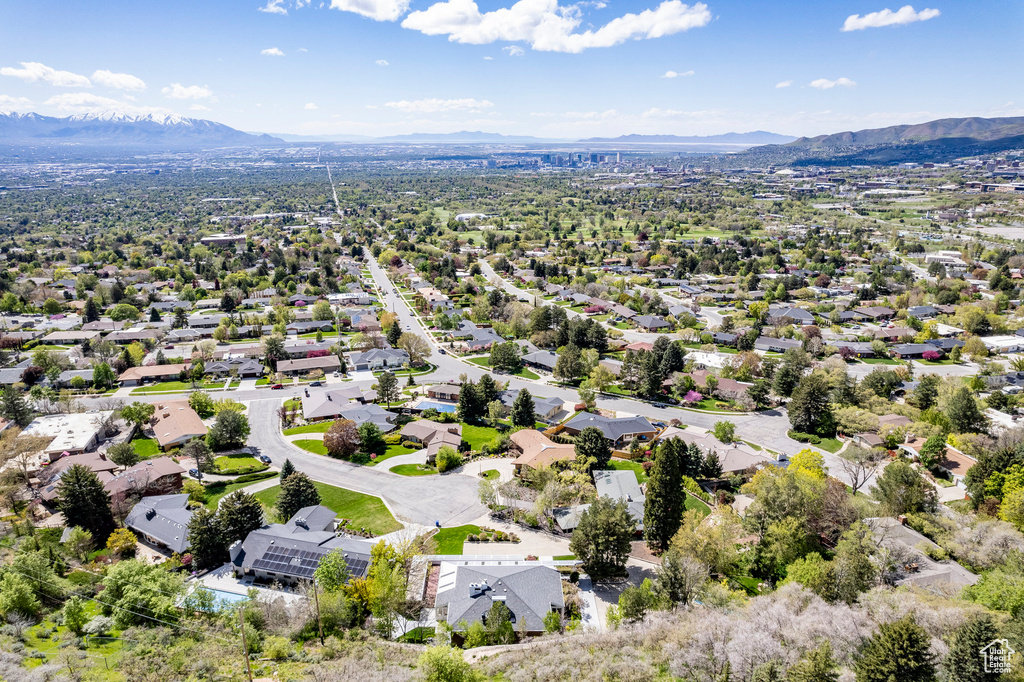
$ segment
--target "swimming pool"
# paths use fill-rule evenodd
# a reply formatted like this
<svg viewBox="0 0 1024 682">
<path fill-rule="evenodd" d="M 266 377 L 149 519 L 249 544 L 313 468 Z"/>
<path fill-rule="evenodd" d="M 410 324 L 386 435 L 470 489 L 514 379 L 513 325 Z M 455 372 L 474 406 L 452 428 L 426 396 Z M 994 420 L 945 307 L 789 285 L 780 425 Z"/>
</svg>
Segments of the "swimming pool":
<svg viewBox="0 0 1024 682">
<path fill-rule="evenodd" d="M 248 596 L 244 594 L 240 594 L 208 588 L 204 588 L 212 593 L 217 602 L 224 602 L 230 604 L 236 603 L 248 599 Z"/>
<path fill-rule="evenodd" d="M 426 400 L 422 400 L 417 404 L 417 408 L 421 410 L 434 409 L 439 412 L 452 413 L 456 413 L 456 405 L 451 403 L 443 403 Z"/>
</svg>

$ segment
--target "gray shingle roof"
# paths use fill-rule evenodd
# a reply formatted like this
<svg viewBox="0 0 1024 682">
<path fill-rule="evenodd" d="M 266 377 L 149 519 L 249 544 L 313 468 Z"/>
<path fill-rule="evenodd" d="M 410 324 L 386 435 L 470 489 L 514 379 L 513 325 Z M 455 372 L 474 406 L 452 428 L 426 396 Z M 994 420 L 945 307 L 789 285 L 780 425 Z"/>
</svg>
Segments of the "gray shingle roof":
<svg viewBox="0 0 1024 682">
<path fill-rule="evenodd" d="M 145 496 L 132 508 L 125 520 L 125 526 L 133 530 L 156 539 L 165 545 L 173 552 L 182 553 L 189 547 L 187 526 L 192 517 L 192 512 L 187 509 L 188 494 Z"/>
<path fill-rule="evenodd" d="M 657 431 L 647 419 L 641 416 L 615 418 L 584 412 L 580 412 L 565 424 L 565 428 L 581 431 L 585 428 L 592 426 L 600 429 L 606 438 L 615 441 L 627 434 L 644 433 Z"/>
<path fill-rule="evenodd" d="M 519 630 L 523 621 L 527 632 L 544 631 L 543 619 L 547 613 L 564 607 L 561 579 L 557 571 L 547 566 L 458 565 L 451 562 L 442 562 L 435 605 L 450 625 L 459 630 L 463 621 L 467 624 L 481 621 L 496 601 L 503 601 L 512 614 L 514 629 Z M 473 596 L 473 583 L 485 588 L 478 594 Z"/>
</svg>

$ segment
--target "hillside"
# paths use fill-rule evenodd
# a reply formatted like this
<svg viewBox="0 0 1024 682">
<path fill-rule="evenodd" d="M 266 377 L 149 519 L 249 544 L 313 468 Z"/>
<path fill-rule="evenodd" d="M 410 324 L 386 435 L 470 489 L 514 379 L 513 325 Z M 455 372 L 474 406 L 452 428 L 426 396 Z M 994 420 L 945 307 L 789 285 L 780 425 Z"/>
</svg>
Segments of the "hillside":
<svg viewBox="0 0 1024 682">
<path fill-rule="evenodd" d="M 31 113 L 0 113 L 0 143 L 30 145 L 65 145 L 69 143 L 84 145 L 125 146 L 201 147 L 243 146 L 283 144 L 282 140 L 266 135 L 251 135 L 217 122 L 178 116 L 152 114 L 136 116 L 114 113 L 84 114 L 61 118 Z"/>
<path fill-rule="evenodd" d="M 702 136 L 656 135 L 632 134 L 624 135 L 613 138 L 591 138 L 580 140 L 580 142 L 605 143 L 673 144 L 714 144 L 759 145 L 784 144 L 795 141 L 795 137 L 764 131 L 758 131 L 739 133 L 732 132 L 718 135 Z"/>
</svg>

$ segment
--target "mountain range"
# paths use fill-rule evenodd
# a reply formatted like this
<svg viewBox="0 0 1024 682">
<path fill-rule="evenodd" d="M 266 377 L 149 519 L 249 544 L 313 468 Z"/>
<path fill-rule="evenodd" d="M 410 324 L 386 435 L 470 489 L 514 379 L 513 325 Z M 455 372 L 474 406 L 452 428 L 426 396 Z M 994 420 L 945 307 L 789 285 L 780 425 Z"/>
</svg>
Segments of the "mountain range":
<svg viewBox="0 0 1024 682">
<path fill-rule="evenodd" d="M 755 145 L 784 144 L 793 142 L 798 138 L 765 131 L 754 131 L 745 133 L 728 133 L 716 135 L 701 136 L 655 135 L 632 134 L 619 136 L 614 138 L 602 138 L 598 137 L 578 140 L 587 143 L 629 143 L 652 144 L 723 144 L 748 146 Z"/>
<path fill-rule="evenodd" d="M 266 135 L 251 135 L 217 122 L 172 115 L 149 114 L 135 116 L 118 113 L 89 113 L 60 118 L 31 113 L 0 113 L 0 141 L 12 144 L 39 145 L 74 144 L 92 146 L 158 146 L 178 148 L 267 145 L 283 144 L 282 140 Z"/>
</svg>

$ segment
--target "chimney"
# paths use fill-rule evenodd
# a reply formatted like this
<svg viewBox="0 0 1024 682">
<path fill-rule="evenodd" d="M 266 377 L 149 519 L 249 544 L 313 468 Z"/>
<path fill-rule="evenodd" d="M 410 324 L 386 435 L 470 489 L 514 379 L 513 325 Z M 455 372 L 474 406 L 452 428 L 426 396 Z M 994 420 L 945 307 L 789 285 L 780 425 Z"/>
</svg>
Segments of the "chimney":
<svg viewBox="0 0 1024 682">
<path fill-rule="evenodd" d="M 297 517 L 295 520 L 295 525 L 304 528 L 308 529 L 308 526 L 306 520 L 302 517 Z"/>
<path fill-rule="evenodd" d="M 106 461 L 107 458 L 106 457 L 105 452 L 100 452 L 98 453 L 101 460 Z"/>
</svg>

